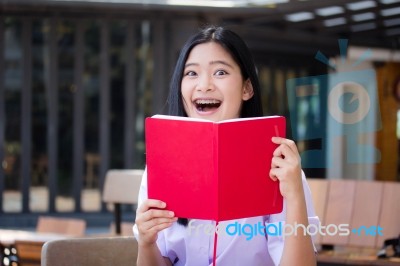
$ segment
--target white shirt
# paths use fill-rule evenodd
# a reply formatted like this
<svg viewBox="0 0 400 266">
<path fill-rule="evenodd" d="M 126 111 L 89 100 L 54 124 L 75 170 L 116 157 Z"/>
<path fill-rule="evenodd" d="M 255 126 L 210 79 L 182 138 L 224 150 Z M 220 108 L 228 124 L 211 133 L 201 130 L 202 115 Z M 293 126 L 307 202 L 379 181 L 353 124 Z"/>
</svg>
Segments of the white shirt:
<svg viewBox="0 0 400 266">
<path fill-rule="evenodd" d="M 267 265 L 278 265 L 282 257 L 284 242 L 284 236 L 275 234 L 275 229 L 285 227 L 286 207 L 284 200 L 283 212 L 277 214 L 220 222 L 217 243 L 217 253 L 216 265 L 220 266 Z M 215 222 L 206 220 L 190 220 L 189 226 L 185 227 L 177 223 L 175 223 L 170 227 L 161 231 L 158 235 L 157 244 L 162 256 L 169 257 L 173 265 L 202 266 L 212 265 L 214 241 Z M 312 202 L 311 193 L 305 178 L 304 173 L 302 175 L 303 187 L 306 201 L 309 224 L 319 225 L 319 220 L 315 213 Z M 143 176 L 139 193 L 138 207 L 147 197 L 147 170 Z M 259 230 L 260 226 L 267 226 L 269 234 L 261 234 Z M 137 226 L 134 225 L 133 231 L 136 238 L 139 237 Z"/>
</svg>

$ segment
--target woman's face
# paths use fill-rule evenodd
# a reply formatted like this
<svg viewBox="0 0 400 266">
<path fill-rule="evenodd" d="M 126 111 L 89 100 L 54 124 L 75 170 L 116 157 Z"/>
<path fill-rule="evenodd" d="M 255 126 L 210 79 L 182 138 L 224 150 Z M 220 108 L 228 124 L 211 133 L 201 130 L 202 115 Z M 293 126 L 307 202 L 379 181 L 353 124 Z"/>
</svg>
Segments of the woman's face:
<svg viewBox="0 0 400 266">
<path fill-rule="evenodd" d="M 183 98 L 185 111 L 189 117 L 201 118 L 213 121 L 220 121 L 240 117 L 240 112 L 243 101 L 250 99 L 253 95 L 253 90 L 250 81 L 244 81 L 239 67 L 228 52 L 220 45 L 214 42 L 210 42 L 196 45 L 191 51 L 185 64 L 183 78 L 181 82 L 181 90 Z"/>
</svg>

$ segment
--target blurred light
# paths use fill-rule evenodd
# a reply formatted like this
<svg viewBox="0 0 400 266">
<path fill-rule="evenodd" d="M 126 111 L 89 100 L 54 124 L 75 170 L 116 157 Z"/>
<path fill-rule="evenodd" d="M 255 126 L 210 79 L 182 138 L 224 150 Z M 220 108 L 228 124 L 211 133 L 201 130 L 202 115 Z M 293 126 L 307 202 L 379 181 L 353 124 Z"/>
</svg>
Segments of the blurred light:
<svg viewBox="0 0 400 266">
<path fill-rule="evenodd" d="M 6 256 L 12 255 L 11 254 L 11 252 L 9 248 L 4 248 L 4 250 L 3 251 Z"/>
<path fill-rule="evenodd" d="M 5 257 L 3 259 L 3 265 L 7 266 L 10 265 L 10 262 L 9 258 Z"/>
<path fill-rule="evenodd" d="M 193 0 L 189 1 L 185 0 L 166 0 L 165 4 L 171 5 L 188 6 L 197 6 L 220 7 L 247 7 L 265 5 L 272 6 L 276 4 L 279 4 L 289 2 L 289 0 Z M 163 3 L 158 3 L 161 4 Z"/>
<path fill-rule="evenodd" d="M 85 0 L 86 2 L 99 3 L 113 3 L 135 4 L 158 5 L 166 5 L 189 6 L 197 6 L 220 7 L 240 7 L 263 6 L 274 6 L 275 4 L 286 3 L 290 0 L 189 0 L 191 1 L 185 0 Z M 54 1 L 61 1 L 80 2 L 83 0 L 51 0 Z"/>
<path fill-rule="evenodd" d="M 342 7 L 338 6 L 330 6 L 332 7 L 321 8 L 316 10 L 316 14 L 322 16 L 329 16 L 338 14 L 342 14 L 344 11 L 344 9 Z"/>
<path fill-rule="evenodd" d="M 380 2 L 383 4 L 391 4 L 400 2 L 400 0 L 381 0 Z"/>
<path fill-rule="evenodd" d="M 341 18 L 336 18 L 332 19 L 324 20 L 324 24 L 326 27 L 330 27 L 346 24 L 347 21 L 346 20 L 344 17 L 339 17 Z"/>
<path fill-rule="evenodd" d="M 383 16 L 387 16 L 398 15 L 400 12 L 400 7 L 395 7 L 397 8 L 392 8 L 381 10 L 381 15 Z"/>
<path fill-rule="evenodd" d="M 348 58 L 351 59 L 357 60 L 358 59 L 364 54 L 367 49 L 372 51 L 370 58 L 369 56 L 369 61 L 379 61 L 396 62 L 400 62 L 400 52 L 394 51 L 394 50 L 378 48 L 356 47 L 349 46 L 348 51 Z"/>
<path fill-rule="evenodd" d="M 369 8 L 375 7 L 376 5 L 375 1 L 367 0 L 369 1 L 363 1 L 346 4 L 348 9 L 353 11 L 360 10 L 364 9 Z"/>
<path fill-rule="evenodd" d="M 371 12 L 366 13 L 356 14 L 352 16 L 352 19 L 357 22 L 362 21 L 368 20 L 375 19 L 375 14 Z"/>
<path fill-rule="evenodd" d="M 17 249 L 15 247 L 11 247 L 11 253 L 15 255 L 17 254 Z"/>
<path fill-rule="evenodd" d="M 396 19 L 391 19 L 385 20 L 384 19 L 383 24 L 387 27 L 398 25 L 400 25 L 400 18 L 394 18 Z"/>
<path fill-rule="evenodd" d="M 358 32 L 363 31 L 371 30 L 376 28 L 376 24 L 371 22 L 372 23 L 366 23 L 362 24 L 354 25 L 351 26 L 351 30 L 354 32 Z"/>
<path fill-rule="evenodd" d="M 234 7 L 235 5 L 234 1 L 223 1 L 203 0 L 194 0 L 190 1 L 180 0 L 167 0 L 167 4 L 170 5 L 189 6 L 200 6 L 219 7 Z"/>
<path fill-rule="evenodd" d="M 286 16 L 286 20 L 293 22 L 297 22 L 302 21 L 313 19 L 314 17 L 313 13 L 309 12 L 297 12 L 299 13 L 294 13 L 287 15 Z"/>
</svg>

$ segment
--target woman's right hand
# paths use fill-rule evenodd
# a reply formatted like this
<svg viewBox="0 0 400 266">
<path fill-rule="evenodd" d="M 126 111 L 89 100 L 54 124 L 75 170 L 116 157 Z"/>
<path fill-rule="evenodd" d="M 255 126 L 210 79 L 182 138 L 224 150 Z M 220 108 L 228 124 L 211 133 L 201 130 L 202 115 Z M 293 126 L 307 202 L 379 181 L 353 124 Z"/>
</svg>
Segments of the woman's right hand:
<svg viewBox="0 0 400 266">
<path fill-rule="evenodd" d="M 138 244 L 142 246 L 151 245 L 155 243 L 157 239 L 157 234 L 162 230 L 171 226 L 178 218 L 174 216 L 174 212 L 166 210 L 165 211 L 166 203 L 159 200 L 151 199 L 146 199 L 140 206 L 137 210 L 135 223 L 136 223 L 139 233 L 139 237 Z"/>
</svg>

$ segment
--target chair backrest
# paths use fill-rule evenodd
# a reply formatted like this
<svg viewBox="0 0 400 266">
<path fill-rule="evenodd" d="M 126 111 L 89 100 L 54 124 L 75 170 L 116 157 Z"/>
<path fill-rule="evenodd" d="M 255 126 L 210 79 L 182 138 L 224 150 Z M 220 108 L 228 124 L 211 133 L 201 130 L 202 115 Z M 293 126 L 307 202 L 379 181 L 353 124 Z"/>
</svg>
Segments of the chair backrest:
<svg viewBox="0 0 400 266">
<path fill-rule="evenodd" d="M 314 208 L 317 216 L 319 217 L 321 224 L 325 225 L 325 215 L 329 185 L 329 181 L 326 179 L 308 178 L 307 181 L 308 185 L 309 185 L 313 201 Z M 320 244 L 322 236 L 319 234 L 317 234 L 314 240 L 315 245 L 316 244 Z"/>
<path fill-rule="evenodd" d="M 357 180 L 356 185 L 352 215 L 350 226 L 350 230 L 357 230 L 350 234 L 349 245 L 361 247 L 376 247 L 376 237 L 375 232 L 370 234 L 365 232 L 372 226 L 378 226 L 381 205 L 383 193 L 383 182 L 375 181 Z"/>
<path fill-rule="evenodd" d="M 17 260 L 18 264 L 16 265 L 27 266 L 40 266 L 41 262 L 41 250 L 44 242 L 30 241 L 16 240 L 14 244 L 14 246 L 17 251 Z M 11 264 L 9 265 L 13 265 L 15 264 Z"/>
<path fill-rule="evenodd" d="M 47 233 L 52 233 L 63 234 L 71 236 L 84 236 L 86 228 L 86 220 L 82 219 L 69 218 L 59 217 L 39 216 L 36 228 L 36 232 Z"/>
<path fill-rule="evenodd" d="M 400 234 L 400 182 L 384 182 L 383 188 L 383 192 L 381 210 L 379 218 L 379 224 L 383 229 L 383 235 L 377 235 L 377 241 L 376 246 L 380 248 L 383 244 L 385 239 L 397 238 Z"/>
<path fill-rule="evenodd" d="M 137 204 L 139 190 L 142 177 L 144 170 L 135 169 L 133 170 L 110 170 L 107 172 L 105 181 L 104 185 L 102 198 L 104 202 L 109 203 L 135 204 Z"/>
<path fill-rule="evenodd" d="M 329 180 L 329 189 L 325 214 L 324 221 L 325 219 L 325 226 L 333 225 L 348 224 L 350 223 L 352 217 L 354 197 L 355 193 L 356 185 L 356 180 Z M 336 234 L 330 234 L 326 233 L 323 237 L 322 235 L 321 244 L 336 245 L 347 245 L 349 240 L 349 236 L 343 236 Z"/>
<path fill-rule="evenodd" d="M 42 255 L 41 266 L 68 266 L 73 265 L 96 266 L 123 265 L 136 265 L 137 255 L 137 241 L 132 237 L 99 237 L 97 238 L 80 238 L 57 240 L 50 241 L 45 243 L 42 249 Z"/>
</svg>

